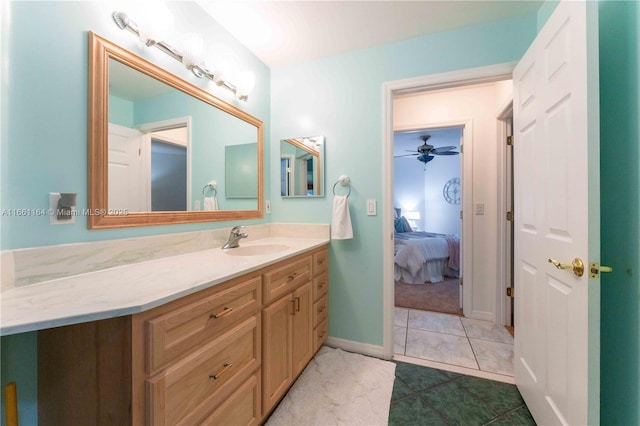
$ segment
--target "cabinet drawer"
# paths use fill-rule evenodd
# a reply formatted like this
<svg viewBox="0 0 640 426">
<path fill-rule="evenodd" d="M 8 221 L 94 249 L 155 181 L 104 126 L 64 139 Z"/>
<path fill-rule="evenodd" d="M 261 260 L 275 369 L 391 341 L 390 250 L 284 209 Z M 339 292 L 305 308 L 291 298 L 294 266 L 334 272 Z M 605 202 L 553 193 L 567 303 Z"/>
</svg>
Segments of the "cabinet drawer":
<svg viewBox="0 0 640 426">
<path fill-rule="evenodd" d="M 210 415 L 200 423 L 204 425 L 231 425 L 235 426 L 258 425 L 261 418 L 260 395 L 260 373 L 259 371 L 246 381 Z"/>
<path fill-rule="evenodd" d="M 270 270 L 264 274 L 264 302 L 268 303 L 291 291 L 295 288 L 311 279 L 312 261 L 312 256 L 307 256 L 287 263 L 283 266 Z"/>
<path fill-rule="evenodd" d="M 328 251 L 329 250 L 325 249 L 320 251 L 313 254 L 313 276 L 317 276 L 319 274 L 328 271 Z"/>
<path fill-rule="evenodd" d="M 186 353 L 191 349 L 216 336 L 236 322 L 259 311 L 261 300 L 261 276 L 256 276 L 238 283 L 224 290 L 150 320 L 147 323 L 147 351 L 146 368 L 148 372 L 153 372 L 164 365 Z"/>
<path fill-rule="evenodd" d="M 328 290 L 328 274 L 329 273 L 325 272 L 314 278 L 313 283 L 313 300 L 315 301 L 324 295 L 326 295 Z"/>
<path fill-rule="evenodd" d="M 328 299 L 326 295 L 315 302 L 313 308 L 313 326 L 316 327 L 319 323 L 327 318 L 328 310 Z"/>
<path fill-rule="evenodd" d="M 253 316 L 237 325 L 218 338 L 211 341 L 147 381 L 148 415 L 149 424 L 158 425 L 193 424 L 210 412 L 236 387 L 250 375 L 256 372 L 260 364 L 260 328 L 257 317 Z"/>
<path fill-rule="evenodd" d="M 318 326 L 314 328 L 314 353 L 318 351 L 318 350 L 322 345 L 328 336 L 328 320 L 326 317 Z"/>
</svg>

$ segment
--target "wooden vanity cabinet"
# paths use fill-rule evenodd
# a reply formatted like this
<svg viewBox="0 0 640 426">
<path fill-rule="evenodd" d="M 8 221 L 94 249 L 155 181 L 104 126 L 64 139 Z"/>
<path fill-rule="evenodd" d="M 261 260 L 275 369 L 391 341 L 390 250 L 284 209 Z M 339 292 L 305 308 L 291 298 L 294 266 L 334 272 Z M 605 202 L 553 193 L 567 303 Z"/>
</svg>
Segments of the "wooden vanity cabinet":
<svg viewBox="0 0 640 426">
<path fill-rule="evenodd" d="M 320 339 L 315 333 L 326 327 L 326 297 L 324 301 L 324 318 L 317 317 L 314 310 L 322 303 L 321 298 L 326 295 L 326 289 L 328 285 L 327 262 L 327 249 L 323 248 L 313 253 L 294 259 L 288 264 L 265 272 L 263 279 L 265 299 L 269 294 L 273 294 L 272 283 L 277 283 L 280 297 L 274 301 L 266 302 L 262 312 L 263 326 L 263 416 L 267 416 L 287 391 L 297 377 L 302 371 L 326 338 L 326 334 Z M 274 276 L 283 277 L 291 277 L 283 282 L 270 278 Z M 295 277 L 305 276 L 307 282 L 296 281 Z M 325 290 L 319 295 L 316 303 L 317 287 Z"/>
<path fill-rule="evenodd" d="M 138 314 L 38 331 L 38 411 L 40 425 L 92 424 L 97 425 L 156 425 L 201 424 L 208 417 L 247 419 L 246 425 L 258 424 L 261 419 L 261 331 L 262 279 L 259 272 L 254 272 Z M 241 403 L 243 412 L 238 418 L 226 401 L 233 397 Z"/>
<path fill-rule="evenodd" d="M 180 424 L 253 425 L 260 424 L 308 363 L 326 337 L 327 311 L 327 247 L 294 257 L 138 314 L 38 331 L 38 413 L 40 425 L 92 424 L 97 425 L 175 425 Z"/>
</svg>

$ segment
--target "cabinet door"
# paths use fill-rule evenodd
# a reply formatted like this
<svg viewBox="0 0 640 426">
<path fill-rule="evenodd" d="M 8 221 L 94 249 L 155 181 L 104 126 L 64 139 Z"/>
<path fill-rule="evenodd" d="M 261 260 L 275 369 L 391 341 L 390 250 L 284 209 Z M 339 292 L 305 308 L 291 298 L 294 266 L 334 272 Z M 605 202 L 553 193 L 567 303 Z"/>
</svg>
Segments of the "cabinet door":
<svg viewBox="0 0 640 426">
<path fill-rule="evenodd" d="M 311 281 L 298 288 L 293 294 L 294 306 L 294 310 L 292 332 L 292 346 L 293 376 L 296 377 L 304 368 L 313 355 L 312 314 L 313 301 L 312 300 L 312 284 Z"/>
<path fill-rule="evenodd" d="M 294 301 L 290 294 L 281 298 L 263 309 L 263 342 L 264 346 L 263 357 L 263 415 L 267 413 L 287 390 L 292 381 L 291 343 L 292 339 L 292 319 L 294 315 Z"/>
</svg>

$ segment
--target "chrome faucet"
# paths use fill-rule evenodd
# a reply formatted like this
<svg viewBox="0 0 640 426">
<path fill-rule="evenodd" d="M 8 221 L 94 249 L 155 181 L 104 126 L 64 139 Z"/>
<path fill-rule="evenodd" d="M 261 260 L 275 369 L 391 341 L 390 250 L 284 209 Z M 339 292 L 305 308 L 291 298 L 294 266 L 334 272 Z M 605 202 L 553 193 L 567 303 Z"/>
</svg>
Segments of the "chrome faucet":
<svg viewBox="0 0 640 426">
<path fill-rule="evenodd" d="M 240 229 L 244 228 L 246 226 L 236 226 L 231 229 L 228 241 L 220 248 L 225 249 L 234 248 L 239 247 L 239 240 L 243 238 L 247 238 L 249 234 L 243 233 L 239 233 Z"/>
</svg>

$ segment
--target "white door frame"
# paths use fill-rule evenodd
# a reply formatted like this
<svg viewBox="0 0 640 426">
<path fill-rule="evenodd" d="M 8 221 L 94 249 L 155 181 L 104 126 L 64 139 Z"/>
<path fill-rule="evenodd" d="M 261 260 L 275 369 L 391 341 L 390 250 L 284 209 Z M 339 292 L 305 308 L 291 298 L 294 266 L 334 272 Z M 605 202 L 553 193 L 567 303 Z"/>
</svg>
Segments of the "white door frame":
<svg viewBox="0 0 640 426">
<path fill-rule="evenodd" d="M 192 198 L 192 123 L 191 116 L 184 116 L 153 122 L 144 123 L 136 127 L 136 128 L 148 137 L 142 139 L 146 146 L 143 147 L 141 155 L 142 155 L 144 164 L 143 167 L 146 174 L 146 180 L 148 184 L 147 193 L 150 194 L 151 158 L 151 138 L 149 135 L 154 132 L 171 129 L 184 126 L 187 130 L 186 148 L 187 152 L 187 177 L 186 200 L 186 208 L 188 212 L 194 209 Z M 151 211 L 151 197 L 149 196 L 147 201 L 148 205 L 148 211 Z"/>
<path fill-rule="evenodd" d="M 467 85 L 493 82 L 512 78 L 512 72 L 516 64 L 512 62 L 424 76 L 414 78 L 383 83 L 382 94 L 383 114 L 382 139 L 383 143 L 382 158 L 383 169 L 382 178 L 382 201 L 383 239 L 382 243 L 383 251 L 383 356 L 388 359 L 393 359 L 394 345 L 393 333 L 394 325 L 394 277 L 393 246 L 394 234 L 392 217 L 393 201 L 393 143 L 394 139 L 393 116 L 393 100 L 395 95 L 450 88 Z"/>
<path fill-rule="evenodd" d="M 511 187 L 506 183 L 509 177 L 507 169 L 507 156 L 508 148 L 506 144 L 507 132 L 507 120 L 513 116 L 513 102 L 510 98 L 501 109 L 500 107 L 497 117 L 497 122 L 498 128 L 497 133 L 499 145 L 498 172 L 498 213 L 497 236 L 500 243 L 498 247 L 497 266 L 498 278 L 495 302 L 494 320 L 495 324 L 502 325 L 511 325 L 511 303 L 510 298 L 506 296 L 507 286 L 509 288 L 508 263 L 513 262 L 509 249 L 509 238 L 513 239 L 513 235 L 510 235 L 509 227 L 509 223 L 506 219 L 506 213 L 509 209 L 508 202 L 509 198 L 507 193 Z"/>
</svg>

